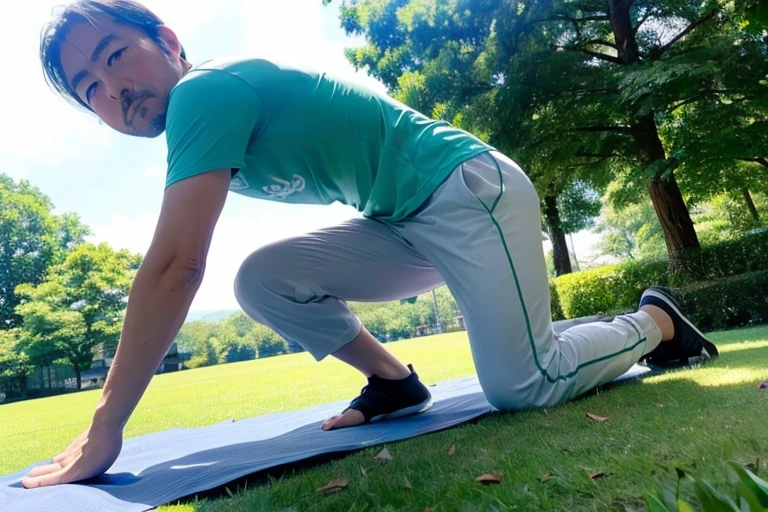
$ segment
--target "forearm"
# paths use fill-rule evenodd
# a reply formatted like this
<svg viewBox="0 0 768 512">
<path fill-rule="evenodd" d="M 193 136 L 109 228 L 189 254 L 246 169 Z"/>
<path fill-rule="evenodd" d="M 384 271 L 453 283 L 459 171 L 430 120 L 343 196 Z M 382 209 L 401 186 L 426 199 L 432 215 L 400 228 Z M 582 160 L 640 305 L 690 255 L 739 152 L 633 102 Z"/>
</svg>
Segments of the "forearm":
<svg viewBox="0 0 768 512">
<path fill-rule="evenodd" d="M 94 417 L 94 421 L 124 426 L 136 406 L 181 327 L 202 279 L 202 272 L 196 272 L 174 265 L 153 265 L 147 260 L 138 271 L 130 292 L 121 338 Z"/>
</svg>

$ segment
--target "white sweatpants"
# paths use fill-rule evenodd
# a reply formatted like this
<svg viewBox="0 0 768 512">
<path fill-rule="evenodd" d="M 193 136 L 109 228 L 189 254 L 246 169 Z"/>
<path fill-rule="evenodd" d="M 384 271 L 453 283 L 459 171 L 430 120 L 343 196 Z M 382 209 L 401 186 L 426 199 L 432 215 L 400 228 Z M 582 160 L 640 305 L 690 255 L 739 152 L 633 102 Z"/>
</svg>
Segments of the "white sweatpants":
<svg viewBox="0 0 768 512">
<path fill-rule="evenodd" d="M 255 320 L 269 326 L 285 338 L 297 342 L 319 360 L 341 348 L 359 334 L 362 325 L 343 301 L 388 301 L 412 297 L 446 283 L 464 315 L 478 379 L 489 402 L 498 409 L 506 410 L 555 405 L 618 377 L 661 342 L 661 333 L 651 317 L 642 311 L 618 317 L 613 321 L 577 325 L 556 336 L 552 327 L 548 281 L 542 244 L 539 197 L 528 178 L 514 162 L 495 151 L 472 159 L 459 166 L 414 216 L 398 224 L 368 218 L 352 220 L 339 226 L 271 244 L 254 252 L 243 264 L 236 278 L 235 293 L 244 311 Z"/>
</svg>

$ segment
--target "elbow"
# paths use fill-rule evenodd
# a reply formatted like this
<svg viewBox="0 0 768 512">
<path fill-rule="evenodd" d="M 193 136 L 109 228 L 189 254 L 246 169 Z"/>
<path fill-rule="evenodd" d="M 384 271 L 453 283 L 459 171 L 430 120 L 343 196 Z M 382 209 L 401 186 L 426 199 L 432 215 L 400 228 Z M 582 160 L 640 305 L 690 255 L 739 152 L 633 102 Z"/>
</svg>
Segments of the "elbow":
<svg viewBox="0 0 768 512">
<path fill-rule="evenodd" d="M 182 257 L 176 257 L 168 266 L 165 272 L 167 276 L 184 287 L 192 287 L 197 288 L 202 281 L 205 269 L 205 257 L 199 257 L 186 256 Z"/>
</svg>

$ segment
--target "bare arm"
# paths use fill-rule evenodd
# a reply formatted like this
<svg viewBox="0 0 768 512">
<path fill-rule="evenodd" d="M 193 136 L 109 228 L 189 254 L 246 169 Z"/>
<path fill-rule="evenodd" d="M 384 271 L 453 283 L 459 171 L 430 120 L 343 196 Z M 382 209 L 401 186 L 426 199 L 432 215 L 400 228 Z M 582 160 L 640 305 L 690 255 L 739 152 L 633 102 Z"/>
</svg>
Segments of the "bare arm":
<svg viewBox="0 0 768 512">
<path fill-rule="evenodd" d="M 127 310 L 120 342 L 94 416 L 94 421 L 115 425 L 124 426 L 141 397 L 181 327 L 203 277 L 206 257 L 215 225 L 224 206 L 230 178 L 230 170 L 224 169 L 199 175 L 172 185 L 167 189 L 153 241 L 138 271 L 129 295 Z"/>
<path fill-rule="evenodd" d="M 61 453 L 54 457 L 51 464 L 33 469 L 22 481 L 24 487 L 38 487 L 73 482 L 99 475 L 108 469 L 116 459 L 122 446 L 122 432 L 125 425 L 178 332 L 202 280 L 207 253 L 215 226 L 225 203 L 230 177 L 230 169 L 223 169 L 192 177 L 167 188 L 153 241 L 136 275 L 130 293 L 121 339 L 100 400 L 90 426 Z"/>
</svg>

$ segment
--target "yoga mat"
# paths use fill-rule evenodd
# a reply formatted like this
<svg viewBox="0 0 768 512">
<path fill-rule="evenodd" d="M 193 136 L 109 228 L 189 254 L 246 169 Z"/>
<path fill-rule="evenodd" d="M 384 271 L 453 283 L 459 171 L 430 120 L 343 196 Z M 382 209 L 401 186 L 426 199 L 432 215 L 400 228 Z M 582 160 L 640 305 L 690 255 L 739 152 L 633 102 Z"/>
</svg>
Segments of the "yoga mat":
<svg viewBox="0 0 768 512">
<path fill-rule="evenodd" d="M 481 391 L 477 378 L 475 376 L 440 383 L 430 388 L 436 404 L 423 414 L 346 429 L 326 432 L 319 429 L 323 420 L 337 413 L 348 405 L 348 401 L 321 405 L 297 411 L 272 414 L 239 421 L 231 420 L 200 428 L 175 429 L 125 440 L 121 454 L 106 474 L 84 482 L 28 490 L 21 487 L 20 479 L 34 467 L 50 463 L 46 461 L 35 464 L 15 474 L 0 477 L 0 512 L 37 512 L 45 510 L 76 510 L 80 512 L 142 512 L 183 497 L 215 488 L 249 474 L 308 459 L 319 455 L 353 451 L 380 444 L 397 441 L 447 429 L 467 422 L 494 410 Z M 649 367 L 636 365 L 616 381 L 636 378 L 653 372 Z M 559 330 L 590 319 L 558 324 Z"/>
</svg>

